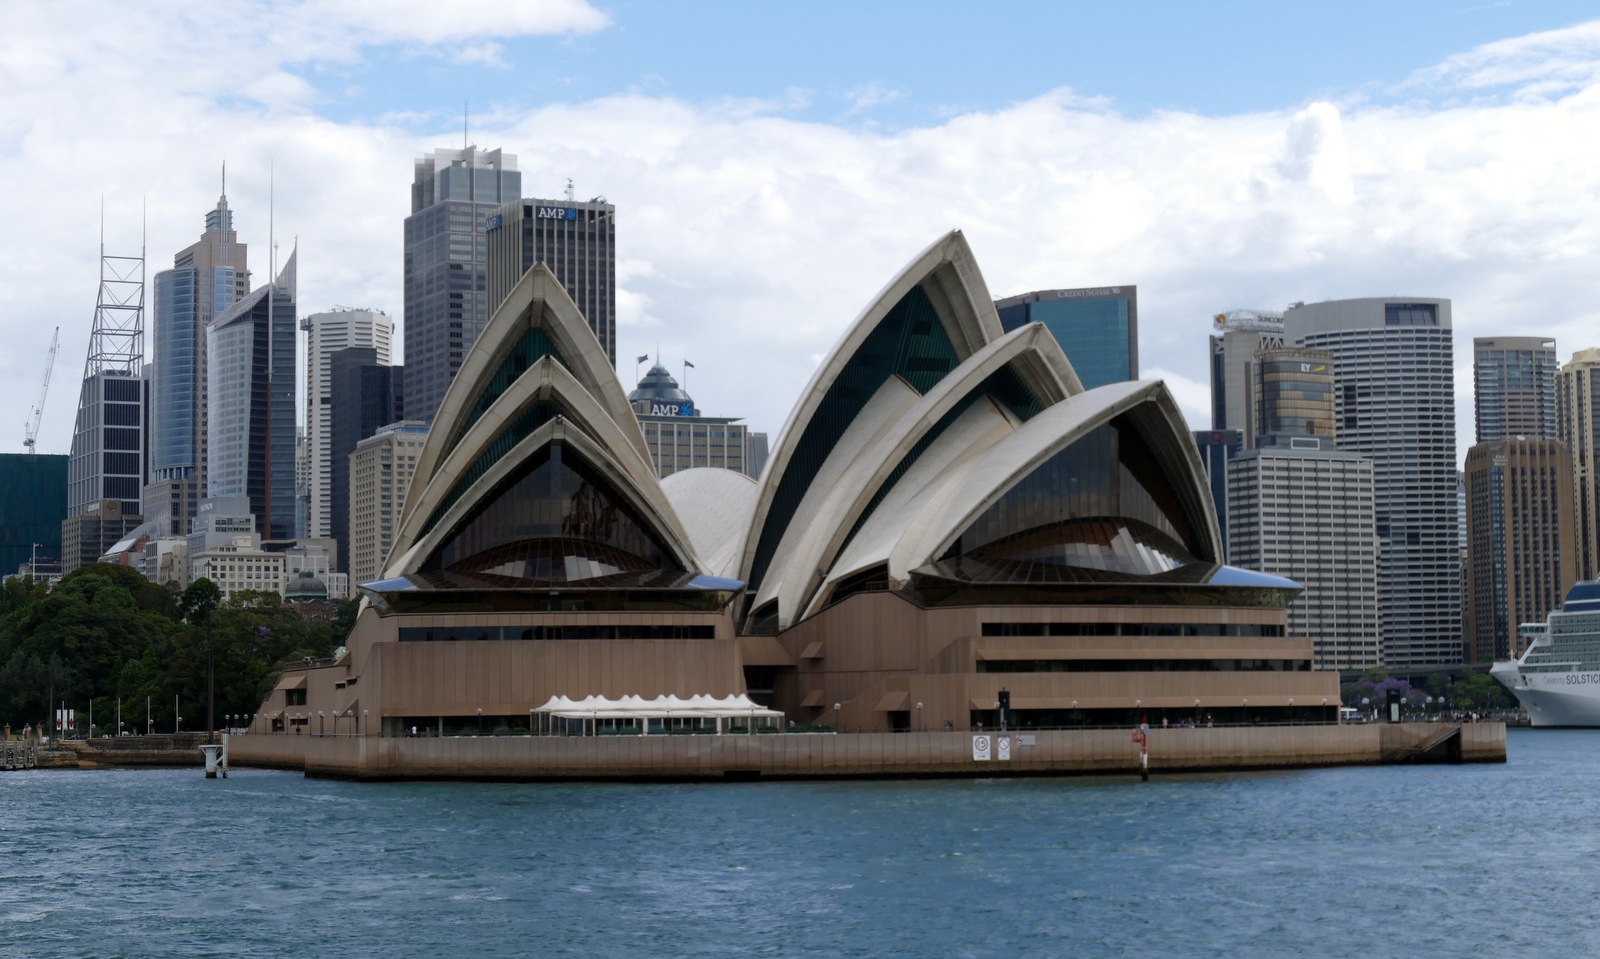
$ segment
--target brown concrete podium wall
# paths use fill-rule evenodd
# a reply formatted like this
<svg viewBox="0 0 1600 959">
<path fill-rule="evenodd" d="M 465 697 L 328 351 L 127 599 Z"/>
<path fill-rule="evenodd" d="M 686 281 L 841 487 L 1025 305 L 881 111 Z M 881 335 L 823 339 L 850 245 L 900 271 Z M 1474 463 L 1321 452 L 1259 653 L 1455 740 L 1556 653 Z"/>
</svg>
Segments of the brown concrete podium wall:
<svg viewBox="0 0 1600 959">
<path fill-rule="evenodd" d="M 667 736 L 576 738 L 505 737 L 426 739 L 276 735 L 240 735 L 229 742 L 232 765 L 303 769 L 308 775 L 360 779 L 550 780 L 591 779 L 715 779 L 756 775 L 773 778 L 1014 775 L 1136 772 L 1140 762 L 1130 729 L 1033 732 L 1034 745 L 1013 745 L 1011 760 L 974 761 L 972 733 L 783 734 L 759 736 Z M 1438 724 L 1254 727 L 1151 730 L 1150 765 L 1152 772 L 1312 767 L 1404 761 L 1411 752 L 1460 729 L 1462 762 L 1504 762 L 1506 729 L 1500 723 L 1453 725 Z"/>
</svg>

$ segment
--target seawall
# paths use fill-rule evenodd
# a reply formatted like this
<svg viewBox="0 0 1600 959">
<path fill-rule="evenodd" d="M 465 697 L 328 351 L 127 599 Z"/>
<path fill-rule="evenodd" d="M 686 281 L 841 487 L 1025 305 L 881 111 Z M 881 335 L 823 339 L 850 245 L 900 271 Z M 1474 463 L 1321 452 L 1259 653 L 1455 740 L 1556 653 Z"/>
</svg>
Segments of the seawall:
<svg viewBox="0 0 1600 959">
<path fill-rule="evenodd" d="M 262 735 L 230 736 L 230 765 L 303 770 L 309 776 L 366 780 L 700 780 L 942 776 L 971 777 L 1138 772 L 1139 751 L 1128 730 L 1060 730 L 1011 735 L 1010 760 L 975 761 L 972 733 L 954 732 L 564 738 L 560 737 L 404 738 Z M 1461 724 L 1338 725 L 1151 730 L 1149 744 L 1151 773 L 1220 770 L 1282 769 L 1409 762 L 1505 762 L 1505 726 L 1499 723 Z"/>
</svg>

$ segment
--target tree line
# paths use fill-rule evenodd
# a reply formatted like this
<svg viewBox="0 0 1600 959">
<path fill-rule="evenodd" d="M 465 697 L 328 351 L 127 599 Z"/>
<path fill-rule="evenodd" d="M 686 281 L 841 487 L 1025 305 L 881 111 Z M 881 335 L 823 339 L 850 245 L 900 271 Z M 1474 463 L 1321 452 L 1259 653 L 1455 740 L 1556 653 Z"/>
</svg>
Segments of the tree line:
<svg viewBox="0 0 1600 959">
<path fill-rule="evenodd" d="M 222 727 L 225 715 L 254 713 L 284 667 L 307 657 L 322 658 L 344 643 L 353 624 L 359 601 L 344 602 L 333 620 L 306 619 L 271 591 L 241 591 L 224 604 L 218 586 L 203 577 L 183 589 L 174 582 L 155 584 L 130 567 L 99 563 L 74 570 L 54 586 L 17 576 L 0 583 L 0 720 L 18 734 L 24 726 L 47 724 L 55 707 L 76 710 L 79 727 L 86 731 L 91 704 L 96 732 L 114 733 L 119 700 L 123 731 L 172 732 L 180 715 L 183 730 L 199 730 L 205 727 L 207 647 L 213 663 L 216 726 Z"/>
</svg>

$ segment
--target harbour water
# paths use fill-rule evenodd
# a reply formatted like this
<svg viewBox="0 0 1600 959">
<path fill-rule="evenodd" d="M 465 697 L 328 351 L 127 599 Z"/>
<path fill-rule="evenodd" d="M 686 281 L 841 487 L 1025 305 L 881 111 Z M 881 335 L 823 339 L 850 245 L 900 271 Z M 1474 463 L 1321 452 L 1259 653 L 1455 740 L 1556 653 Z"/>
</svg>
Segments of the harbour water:
<svg viewBox="0 0 1600 959">
<path fill-rule="evenodd" d="M 364 784 L 308 780 L 296 774 L 234 769 L 231 779 L 206 781 L 198 770 L 22 772 L 0 774 L 0 956 L 512 957 L 935 956 L 1561 956 L 1594 954 L 1600 886 L 1600 731 L 1511 730 L 1506 765 L 1347 768 L 1286 773 L 1089 778 L 662 785 Z"/>
</svg>

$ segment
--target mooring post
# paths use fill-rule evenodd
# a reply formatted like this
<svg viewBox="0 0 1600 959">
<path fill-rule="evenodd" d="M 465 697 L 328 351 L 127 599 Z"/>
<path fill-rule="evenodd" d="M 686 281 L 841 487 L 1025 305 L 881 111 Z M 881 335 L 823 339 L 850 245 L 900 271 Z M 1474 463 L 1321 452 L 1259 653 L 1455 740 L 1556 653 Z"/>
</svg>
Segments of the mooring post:
<svg viewBox="0 0 1600 959">
<path fill-rule="evenodd" d="M 205 756 L 205 778 L 210 779 L 217 778 L 218 770 L 218 761 L 225 747 L 219 744 L 206 744 L 199 747 Z"/>
</svg>

